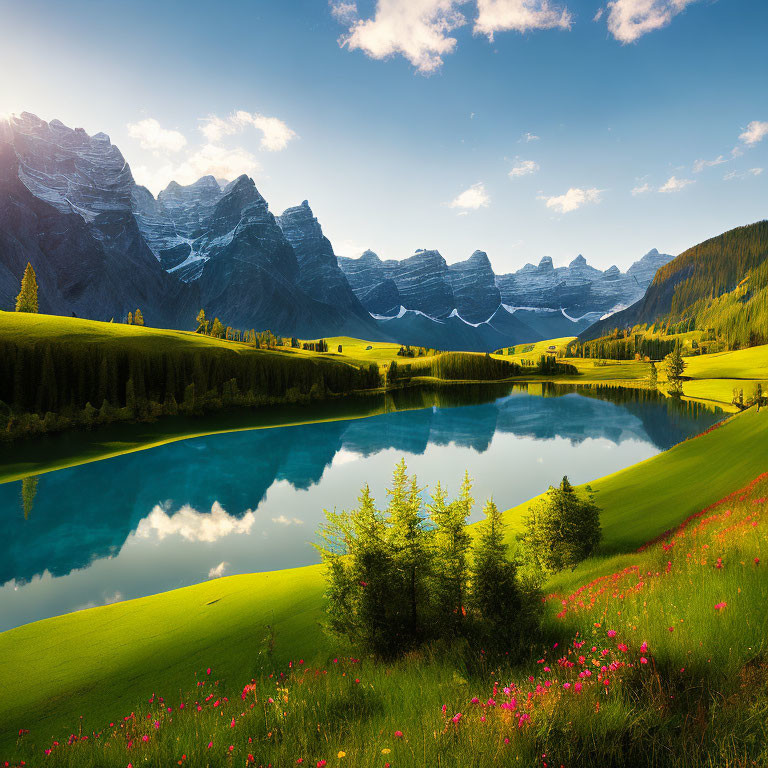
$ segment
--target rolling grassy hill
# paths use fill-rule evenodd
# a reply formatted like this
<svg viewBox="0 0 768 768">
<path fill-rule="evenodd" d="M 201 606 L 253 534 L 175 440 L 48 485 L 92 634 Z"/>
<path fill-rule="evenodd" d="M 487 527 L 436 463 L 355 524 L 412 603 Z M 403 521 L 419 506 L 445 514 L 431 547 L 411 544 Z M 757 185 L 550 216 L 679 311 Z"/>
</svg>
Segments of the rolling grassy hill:
<svg viewBox="0 0 768 768">
<path fill-rule="evenodd" d="M 164 594 L 88 610 L 31 624 L 0 634 L 0 721 L 8 725 L 7 734 L 29 727 L 46 738 L 59 735 L 82 715 L 84 729 L 101 727 L 105 718 L 118 717 L 153 689 L 176 690 L 188 687 L 195 671 L 214 666 L 220 680 L 239 680 L 299 657 L 320 663 L 331 650 L 320 629 L 323 583 L 319 566 L 271 573 L 229 577 Z M 601 556 L 563 577 L 575 583 L 611 567 L 615 559 L 710 503 L 740 487 L 768 468 L 768 409 L 753 409 L 729 419 L 723 426 L 633 467 L 594 482 L 605 536 Z M 505 514 L 513 532 L 518 528 L 527 503 Z M 0 748 L 9 748 L 9 736 L 0 739 Z"/>
</svg>

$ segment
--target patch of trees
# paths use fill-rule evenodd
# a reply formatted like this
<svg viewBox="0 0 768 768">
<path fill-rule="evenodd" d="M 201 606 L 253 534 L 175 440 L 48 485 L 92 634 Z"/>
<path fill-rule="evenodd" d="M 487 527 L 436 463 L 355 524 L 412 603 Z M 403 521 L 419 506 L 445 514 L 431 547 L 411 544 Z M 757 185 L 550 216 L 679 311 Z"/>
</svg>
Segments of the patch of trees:
<svg viewBox="0 0 768 768">
<path fill-rule="evenodd" d="M 566 351 L 566 357 L 620 360 L 632 360 L 641 359 L 660 360 L 673 351 L 676 343 L 674 339 L 668 339 L 654 336 L 649 338 L 645 334 L 616 330 L 612 336 L 584 342 L 574 342 L 569 345 Z"/>
<path fill-rule="evenodd" d="M 323 353 L 327 353 L 329 349 L 327 341 L 324 339 L 320 339 L 312 342 L 302 342 L 302 349 L 312 351 Z"/>
<path fill-rule="evenodd" d="M 431 357 L 416 360 L 412 363 L 391 362 L 387 372 L 387 381 L 405 380 L 415 377 L 432 377 L 451 381 L 499 381 L 523 375 L 578 375 L 578 369 L 573 365 L 559 362 L 554 356 L 541 356 L 537 365 L 524 368 L 516 362 L 496 358 L 487 353 L 483 354 L 463 352 L 444 352 Z"/>
<path fill-rule="evenodd" d="M 94 344 L 65 341 L 38 341 L 4 338 L 0 342 L 0 432 L 8 437 L 57 431 L 70 427 L 152 418 L 180 413 L 193 414 L 235 406 L 259 406 L 277 403 L 303 402 L 380 386 L 378 367 L 374 364 L 360 367 L 350 363 L 226 348 L 159 347 L 152 338 L 125 344 L 117 342 Z"/>
<path fill-rule="evenodd" d="M 397 356 L 407 358 L 433 356 L 440 353 L 436 350 L 423 347 L 413 347 L 409 345 L 401 346 L 397 353 Z"/>
<path fill-rule="evenodd" d="M 363 487 L 357 508 L 348 512 L 327 512 L 318 547 L 326 570 L 328 627 L 335 633 L 351 640 L 357 647 L 385 658 L 395 657 L 430 641 L 464 639 L 481 641 L 484 647 L 506 647 L 528 631 L 535 611 L 531 588 L 518 579 L 516 566 L 507 553 L 504 519 L 491 499 L 485 506 L 485 518 L 473 543 L 466 524 L 474 503 L 466 473 L 458 495 L 452 500 L 438 483 L 429 502 L 424 504 L 416 477 L 409 477 L 404 460 L 396 466 L 386 508 L 379 510 L 367 486 Z"/>
</svg>

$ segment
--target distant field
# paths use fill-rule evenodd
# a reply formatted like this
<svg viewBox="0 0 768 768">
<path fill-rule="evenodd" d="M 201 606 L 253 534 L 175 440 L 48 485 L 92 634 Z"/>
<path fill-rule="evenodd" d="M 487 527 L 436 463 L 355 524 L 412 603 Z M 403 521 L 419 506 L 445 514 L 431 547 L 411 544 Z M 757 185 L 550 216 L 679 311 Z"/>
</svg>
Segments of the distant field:
<svg viewBox="0 0 768 768">
<path fill-rule="evenodd" d="M 403 345 L 387 342 L 375 342 L 340 336 L 341 337 L 325 337 L 328 344 L 328 355 L 337 358 L 342 356 L 369 363 L 376 362 L 380 365 L 389 363 L 393 360 L 403 360 L 396 355 Z M 342 345 L 342 352 L 338 353 L 338 345 Z"/>
<path fill-rule="evenodd" d="M 497 356 L 520 363 L 521 359 L 534 360 L 538 361 L 540 355 L 563 352 L 569 343 L 577 337 L 562 337 L 559 338 L 530 343 L 519 344 L 509 347 L 512 351 L 511 355 L 507 353 L 507 348 L 503 349 L 502 354 Z"/>
<path fill-rule="evenodd" d="M 649 364 L 641 361 L 624 361 L 604 360 L 600 361 L 584 358 L 566 358 L 562 361 L 574 365 L 585 378 L 594 381 L 625 380 L 640 380 L 648 378 L 650 369 Z"/>
</svg>

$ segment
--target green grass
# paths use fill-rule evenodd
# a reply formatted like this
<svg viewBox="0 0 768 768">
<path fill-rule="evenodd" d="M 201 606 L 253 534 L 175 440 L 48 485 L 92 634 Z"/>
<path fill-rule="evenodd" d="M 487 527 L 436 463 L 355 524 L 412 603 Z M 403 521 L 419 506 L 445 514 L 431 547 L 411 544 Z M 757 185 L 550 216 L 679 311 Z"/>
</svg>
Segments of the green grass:
<svg viewBox="0 0 768 768">
<path fill-rule="evenodd" d="M 503 354 L 495 355 L 519 363 L 522 359 L 533 360 L 537 362 L 541 355 L 564 352 L 569 343 L 575 340 L 577 337 L 559 337 L 561 338 L 550 339 L 532 343 L 523 343 L 512 346 L 512 355 L 507 354 L 507 348 L 503 348 Z"/>
<path fill-rule="evenodd" d="M 744 379 L 768 379 L 768 345 L 763 345 L 730 352 L 723 352 L 685 358 L 686 368 L 684 375 L 699 379 L 717 379 L 721 378 Z"/>
<path fill-rule="evenodd" d="M 302 656 L 308 659 L 326 654 L 328 645 L 320 630 L 322 579 L 318 566 L 274 573 L 231 577 L 159 595 L 49 619 L 0 634 L 0 720 L 13 732 L 31 725 L 47 734 L 57 734 L 82 715 L 87 728 L 99 726 L 105 717 L 115 717 L 158 686 L 171 691 L 188 686 L 190 670 L 213 665 L 227 679 L 259 663 L 267 624 L 275 629 L 277 661 Z M 768 467 L 768 408 L 757 414 L 753 409 L 731 419 L 721 427 L 651 459 L 593 483 L 603 512 L 604 554 L 629 551 L 714 500 L 743 485 Z M 526 503 L 506 514 L 514 529 L 527 507 Z M 573 578 L 580 579 L 584 574 L 578 568 Z"/>
<path fill-rule="evenodd" d="M 231 665 L 208 667 L 208 654 L 198 652 L 182 659 L 188 680 L 178 689 L 159 675 L 137 700 L 101 717 L 93 730 L 87 723 L 50 736 L 35 722 L 8 751 L 14 761 L 41 759 L 45 748 L 53 748 L 44 763 L 57 768 L 123 768 L 127 764 L 211 766 L 220 765 L 397 766 L 578 765 L 731 766 L 764 765 L 768 755 L 768 665 L 766 661 L 768 621 L 768 475 L 764 475 L 676 529 L 664 542 L 604 564 L 598 581 L 587 583 L 582 572 L 578 593 L 558 585 L 545 601 L 544 622 L 550 641 L 534 640 L 530 657 L 514 663 L 437 647 L 392 664 L 346 659 L 338 650 L 308 659 L 294 654 L 291 667 L 259 665 L 270 643 L 266 642 L 233 672 Z M 196 602 L 172 617 L 182 623 L 181 631 L 193 629 L 204 610 Z M 312 609 L 305 604 L 298 624 L 313 618 Z M 67 732 L 88 737 L 67 745 Z M 273 677 L 262 667 L 284 670 Z M 111 707 L 122 692 L 115 686 Z"/>
</svg>

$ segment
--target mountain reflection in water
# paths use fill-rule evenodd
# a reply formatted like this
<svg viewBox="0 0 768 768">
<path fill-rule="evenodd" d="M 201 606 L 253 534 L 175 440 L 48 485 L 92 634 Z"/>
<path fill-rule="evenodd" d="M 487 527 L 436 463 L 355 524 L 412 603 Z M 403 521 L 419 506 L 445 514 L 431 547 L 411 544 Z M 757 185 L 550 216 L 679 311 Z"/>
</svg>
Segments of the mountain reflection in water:
<svg viewBox="0 0 768 768">
<path fill-rule="evenodd" d="M 394 463 L 403 455 L 424 486 L 440 480 L 453 491 L 466 467 L 476 480 L 475 495 L 479 500 L 492 493 L 502 509 L 522 502 L 566 474 L 581 483 L 646 458 L 706 429 L 725 415 L 697 404 L 676 401 L 642 390 L 536 385 L 453 387 L 435 392 L 400 393 L 386 403 L 388 412 L 364 418 L 203 436 L 0 485 L 0 600 L 0 630 L 62 611 L 156 592 L 224 574 L 296 566 L 317 561 L 309 543 L 326 507 L 351 507 L 365 481 L 381 500 Z"/>
</svg>

